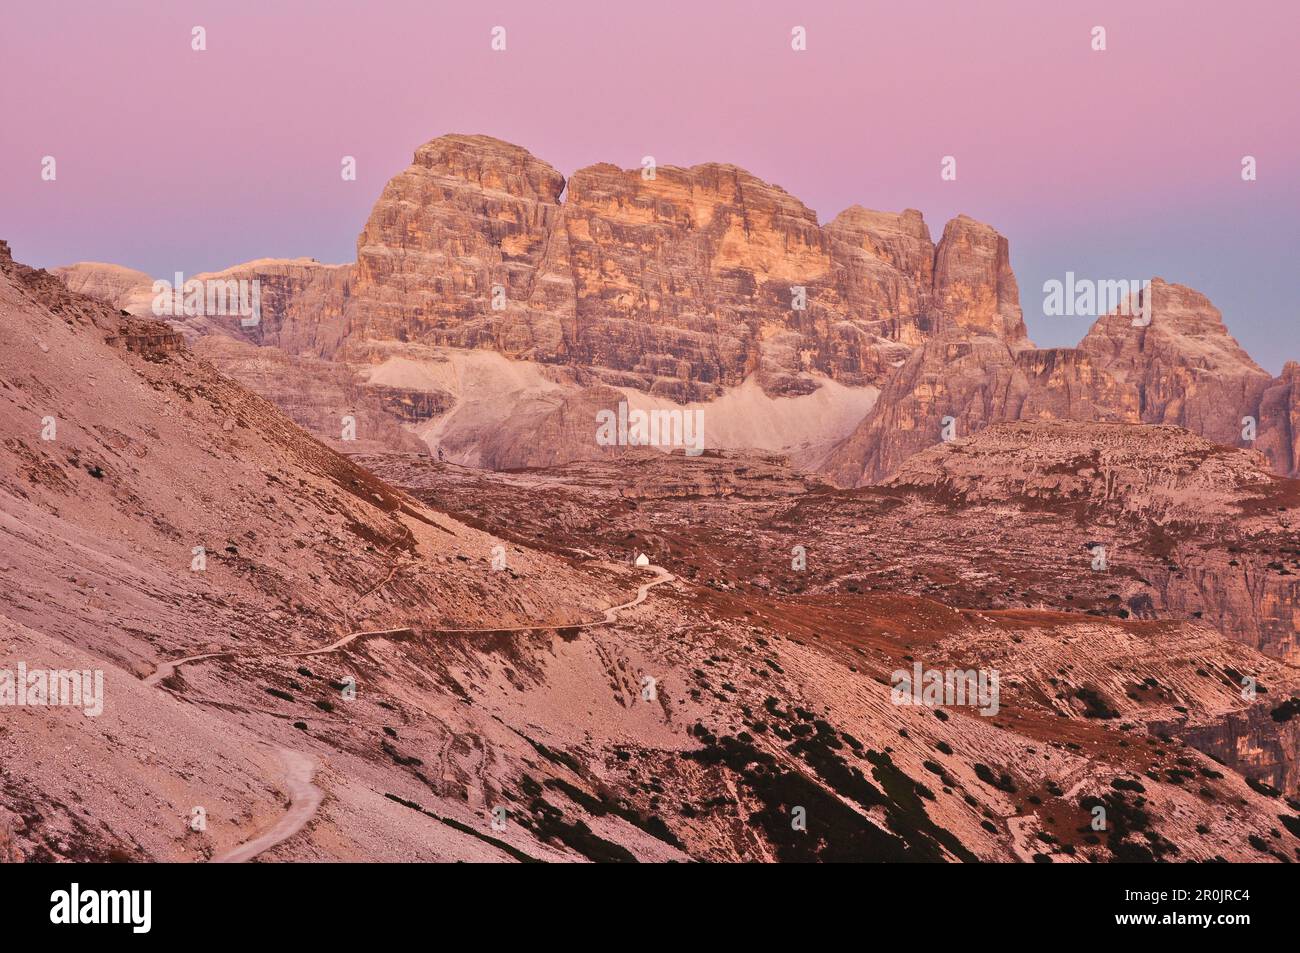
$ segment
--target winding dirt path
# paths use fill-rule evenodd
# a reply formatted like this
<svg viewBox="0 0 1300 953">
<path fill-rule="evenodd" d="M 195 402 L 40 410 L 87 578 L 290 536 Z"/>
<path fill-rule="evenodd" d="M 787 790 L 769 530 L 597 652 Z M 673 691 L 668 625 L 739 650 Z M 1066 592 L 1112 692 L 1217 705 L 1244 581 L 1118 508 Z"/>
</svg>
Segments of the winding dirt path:
<svg viewBox="0 0 1300 953">
<path fill-rule="evenodd" d="M 247 653 L 242 657 L 255 658 L 289 658 L 304 657 L 327 654 L 340 650 L 359 638 L 397 634 L 410 631 L 406 626 L 394 629 L 352 632 L 327 647 L 293 652 L 265 653 Z M 173 674 L 181 666 L 189 663 L 216 658 L 231 658 L 240 657 L 240 653 L 229 651 L 200 654 L 162 662 L 156 667 L 155 671 L 142 680 L 145 685 L 155 686 Z"/>
<path fill-rule="evenodd" d="M 513 627 L 452 628 L 434 628 L 431 633 L 461 634 L 515 632 L 526 632 L 541 629 L 585 629 L 615 623 L 620 612 L 639 606 L 646 600 L 650 589 L 676 578 L 660 566 L 652 565 L 646 568 L 656 571 L 656 579 L 639 586 L 635 597 L 627 602 L 605 609 L 601 620 L 567 624 L 535 624 Z M 315 656 L 337 652 L 360 638 L 399 634 L 411 630 L 408 626 L 389 629 L 352 632 L 324 648 L 291 652 L 243 653 L 242 658 L 294 658 Z M 217 658 L 238 658 L 242 654 L 227 650 L 200 654 L 161 662 L 142 682 L 146 685 L 155 686 L 173 674 L 181 665 Z"/>
<path fill-rule="evenodd" d="M 317 763 L 308 755 L 286 748 L 278 748 L 277 753 L 285 767 L 285 782 L 290 799 L 290 806 L 285 815 L 270 829 L 220 856 L 213 858 L 212 863 L 238 863 L 248 861 L 298 833 L 316 813 L 324 797 L 323 791 L 312 783 Z"/>
<path fill-rule="evenodd" d="M 227 651 L 202 654 L 161 662 L 154 671 L 142 680 L 145 686 L 157 686 L 160 682 L 174 674 L 178 667 L 187 663 L 220 657 L 235 657 L 235 653 Z"/>
<path fill-rule="evenodd" d="M 314 817 L 325 795 L 312 781 L 318 764 L 309 754 L 280 746 L 276 750 L 285 770 L 284 780 L 290 799 L 289 810 L 272 828 L 212 860 L 213 863 L 236 863 L 248 861 L 297 834 Z M 541 629 L 585 629 L 615 623 L 620 612 L 640 606 L 646 599 L 650 589 L 673 580 L 674 576 L 662 567 L 650 564 L 657 577 L 639 586 L 635 597 L 627 602 L 605 609 L 602 619 L 569 625 L 546 624 L 504 628 L 498 627 L 463 629 L 433 629 L 433 633 L 463 634 L 472 633 L 526 632 Z M 411 631 L 409 627 L 353 632 L 322 648 L 292 652 L 250 653 L 244 657 L 259 658 L 292 658 L 316 656 L 340 651 L 358 639 L 373 636 L 393 635 Z M 159 684 L 185 664 L 217 658 L 237 658 L 242 653 L 221 651 L 195 655 L 162 662 L 142 681 L 146 685 L 167 688 Z M 391 574 L 370 592 L 378 588 L 392 578 Z"/>
<path fill-rule="evenodd" d="M 675 579 L 673 575 L 657 565 L 645 567 L 654 570 L 657 575 L 655 579 L 638 587 L 637 594 L 632 600 L 603 610 L 603 619 L 569 624 L 536 624 L 513 627 L 459 628 L 438 628 L 430 630 L 434 634 L 442 633 L 451 634 L 498 633 L 528 632 L 543 629 L 586 629 L 615 623 L 620 612 L 637 606 L 644 602 L 650 589 Z"/>
</svg>

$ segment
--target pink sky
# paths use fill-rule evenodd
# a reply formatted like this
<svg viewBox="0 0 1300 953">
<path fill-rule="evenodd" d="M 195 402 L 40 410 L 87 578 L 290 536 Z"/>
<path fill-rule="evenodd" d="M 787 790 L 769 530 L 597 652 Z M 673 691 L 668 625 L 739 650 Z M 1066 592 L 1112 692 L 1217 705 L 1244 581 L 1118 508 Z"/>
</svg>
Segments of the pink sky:
<svg viewBox="0 0 1300 953">
<path fill-rule="evenodd" d="M 1300 316 L 1294 286 L 1300 252 L 1300 70 L 1293 47 L 1300 32 L 1300 2 L 1002 0 L 935 2 L 462 3 L 235 0 L 208 3 L 55 1 L 10 6 L 0 44 L 6 76 L 0 141 L 0 231 L 21 261 L 47 266 L 85 259 L 114 261 L 157 274 L 215 268 L 256 257 L 307 255 L 330 261 L 352 260 L 356 235 L 387 178 L 408 164 L 417 144 L 447 132 L 481 132 L 519 143 L 565 173 L 601 160 L 633 168 L 649 153 L 661 164 L 731 161 L 791 191 L 827 220 L 848 205 L 922 209 L 936 239 L 946 219 L 961 211 L 990 222 L 1010 238 L 1030 331 L 1040 344 L 1074 343 L 1087 328 L 1080 318 L 1043 318 L 1041 282 L 1069 271 L 1099 277 L 1161 277 L 1195 286 L 1215 299 L 1239 339 L 1271 370 L 1300 352 Z M 1258 157 L 1259 181 L 1242 183 L 1239 164 L 1246 153 Z M 490 29 L 499 23 L 509 31 L 506 53 L 489 50 Z M 939 180 L 942 155 L 957 156 L 957 182 Z M 358 158 L 357 182 L 338 176 L 344 154 Z M 794 25 L 807 27 L 808 51 L 789 49 Z M 1094 25 L 1107 27 L 1107 52 L 1089 49 Z M 208 50 L 190 50 L 192 26 L 206 27 Z M 55 155 L 58 179 L 41 182 L 40 162 Z"/>
</svg>

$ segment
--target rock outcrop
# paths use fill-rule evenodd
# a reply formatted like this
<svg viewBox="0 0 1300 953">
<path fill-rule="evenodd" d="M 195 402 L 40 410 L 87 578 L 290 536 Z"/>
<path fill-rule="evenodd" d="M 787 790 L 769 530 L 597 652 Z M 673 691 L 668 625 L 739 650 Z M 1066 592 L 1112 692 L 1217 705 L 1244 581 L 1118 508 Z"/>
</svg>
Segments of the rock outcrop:
<svg viewBox="0 0 1300 953">
<path fill-rule="evenodd" d="M 1010 263 L 1008 241 L 993 229 L 964 215 L 960 215 L 948 223 L 936 252 L 934 271 L 935 304 L 939 313 L 958 326 L 978 334 L 991 334 L 1014 348 L 1030 346 L 1021 311 L 1018 288 Z"/>
<path fill-rule="evenodd" d="M 985 573 L 1013 576 L 1017 564 L 1037 567 L 1037 583 L 1051 575 L 1054 562 L 1071 566 L 1074 607 L 1086 608 L 1082 593 L 1089 588 L 1115 596 L 1107 612 L 1126 606 L 1126 614 L 1204 620 L 1229 637 L 1288 662 L 1300 658 L 1300 522 L 1300 481 L 1274 476 L 1262 452 L 1224 446 L 1178 427 L 1120 423 L 1027 420 L 995 425 L 912 456 L 881 489 L 930 499 L 947 510 L 959 506 L 963 539 Z M 1105 547 L 1105 565 L 1095 564 L 1093 545 Z M 1009 515 L 1015 509 L 1027 516 L 1023 523 Z M 921 521 L 909 513 L 913 529 Z"/>
<path fill-rule="evenodd" d="M 1179 427 L 1061 421 L 1049 423 L 1024 421 L 994 425 L 969 438 L 938 446 L 909 458 L 886 485 L 936 492 L 970 503 L 990 504 L 1015 500 L 1067 503 L 1081 501 L 1156 524 L 1209 525 L 1241 514 L 1244 505 L 1268 492 L 1277 478 L 1269 473 L 1267 461 L 1259 451 L 1226 448 Z"/>
<path fill-rule="evenodd" d="M 911 455 L 942 440 L 968 435 L 1000 420 L 1082 420 L 1138 422 L 1181 426 L 1225 446 L 1252 446 L 1246 418 L 1254 418 L 1260 446 L 1274 470 L 1287 475 L 1297 471 L 1291 436 L 1298 418 L 1292 415 L 1294 369 L 1274 382 L 1230 336 L 1219 312 L 1201 293 L 1156 278 L 1144 293 L 1151 298 L 1151 322 L 1143 326 L 1141 317 L 1115 312 L 1099 319 L 1077 348 L 1017 348 L 1012 338 L 952 329 L 917 348 L 885 387 L 872 413 L 828 456 L 824 469 L 831 478 L 844 485 L 860 485 L 889 477 Z"/>
<path fill-rule="evenodd" d="M 1106 375 L 1105 383 L 1091 382 L 1094 402 L 1119 414 L 1130 414 L 1134 408 L 1142 422 L 1179 425 L 1223 444 L 1241 444 L 1242 417 L 1253 413 L 1271 377 L 1250 358 L 1229 333 L 1219 312 L 1204 295 L 1180 285 L 1167 283 L 1156 278 L 1145 293 L 1152 296 L 1150 325 L 1140 327 L 1132 316 L 1115 313 L 1098 319 L 1079 346 Z"/>
<path fill-rule="evenodd" d="M 151 301 L 153 278 L 144 272 L 114 264 L 93 262 L 82 262 L 72 266 L 51 269 L 51 273 L 65 282 L 70 290 L 98 299 L 117 309 L 143 314 Z"/>
<path fill-rule="evenodd" d="M 1268 457 L 1276 472 L 1292 475 L 1300 475 L 1300 363 L 1289 361 L 1284 365 L 1281 375 L 1266 386 L 1261 395 L 1257 412 L 1258 430 L 1257 445 Z"/>
</svg>

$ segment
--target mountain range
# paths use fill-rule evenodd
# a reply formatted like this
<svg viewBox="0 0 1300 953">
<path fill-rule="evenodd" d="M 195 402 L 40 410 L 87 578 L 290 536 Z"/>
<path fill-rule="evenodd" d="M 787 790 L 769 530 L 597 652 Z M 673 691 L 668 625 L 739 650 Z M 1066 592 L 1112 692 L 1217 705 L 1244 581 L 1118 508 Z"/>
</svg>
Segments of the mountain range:
<svg viewBox="0 0 1300 953">
<path fill-rule="evenodd" d="M 862 485 L 892 476 L 908 457 L 949 437 L 1014 420 L 1089 420 L 1178 425 L 1221 444 L 1257 448 L 1280 475 L 1300 473 L 1296 436 L 1300 366 L 1290 361 L 1275 379 L 1238 346 L 1208 298 L 1155 277 L 1145 291 L 1150 321 L 1139 327 L 1127 314 L 1103 313 L 1075 348 L 1035 348 L 1027 335 L 1006 237 L 963 215 L 947 223 L 937 244 L 919 211 L 877 212 L 853 206 L 826 223 L 789 193 L 729 164 L 626 170 L 600 163 L 565 176 L 521 147 L 485 136 L 447 135 L 420 146 L 410 167 L 389 180 L 358 237 L 355 263 L 328 266 L 308 259 L 257 260 L 194 279 L 259 281 L 262 320 L 250 328 L 228 315 L 168 318 L 215 365 L 262 394 L 326 441 L 340 441 L 339 418 L 353 415 L 363 445 L 411 448 L 414 436 L 456 463 L 494 468 L 554 465 L 616 452 L 595 443 L 594 414 L 625 401 L 634 409 L 703 409 L 708 448 L 773 451 L 843 487 Z M 70 286 L 138 316 L 153 312 L 152 278 L 117 266 L 82 263 L 54 270 Z"/>
<path fill-rule="evenodd" d="M 825 225 L 796 198 L 732 166 L 582 169 L 568 179 L 521 148 L 483 136 L 442 136 L 384 188 L 349 264 L 263 259 L 195 278 L 210 286 L 257 281 L 257 314 L 194 312 L 147 274 L 90 262 L 46 272 L 0 257 L 0 861 L 392 860 L 397 861 L 1300 861 L 1300 480 L 1295 477 L 1293 363 L 1275 380 L 1250 360 L 1203 295 L 1154 278 L 1142 293 L 1142 316 L 1102 314 L 1077 348 L 1036 349 L 1026 334 L 1006 238 L 962 215 L 934 243 L 920 213 L 847 210 Z M 597 440 L 599 413 L 702 414 L 702 452 Z M 96 710 L 6 695 L 22 672 L 87 672 L 103 680 Z M 899 674 L 976 672 L 997 686 L 983 706 L 898 692 Z"/>
</svg>

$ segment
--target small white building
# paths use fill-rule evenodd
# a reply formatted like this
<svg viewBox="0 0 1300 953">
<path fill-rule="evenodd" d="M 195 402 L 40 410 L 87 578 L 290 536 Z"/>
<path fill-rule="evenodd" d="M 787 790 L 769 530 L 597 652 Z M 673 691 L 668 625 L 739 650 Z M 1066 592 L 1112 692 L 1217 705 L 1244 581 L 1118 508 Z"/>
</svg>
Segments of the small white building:
<svg viewBox="0 0 1300 953">
<path fill-rule="evenodd" d="M 650 559 L 645 553 L 639 553 L 634 561 L 634 565 L 638 567 L 646 567 L 650 565 Z"/>
</svg>

